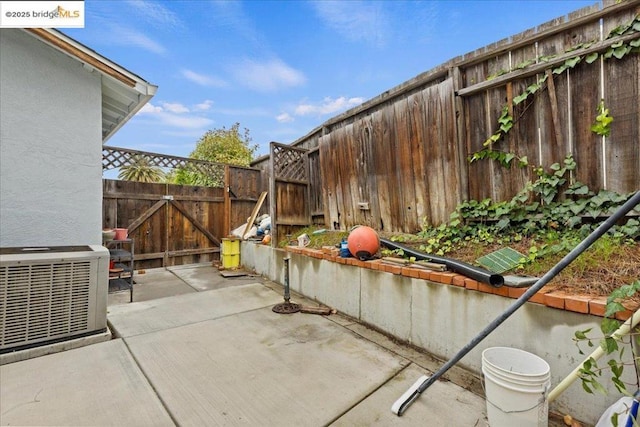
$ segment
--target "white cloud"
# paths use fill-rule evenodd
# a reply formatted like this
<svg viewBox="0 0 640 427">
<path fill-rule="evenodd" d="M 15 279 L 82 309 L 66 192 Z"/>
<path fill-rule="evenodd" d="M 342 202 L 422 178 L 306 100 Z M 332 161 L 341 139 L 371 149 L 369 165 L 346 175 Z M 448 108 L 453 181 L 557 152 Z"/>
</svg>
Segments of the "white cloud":
<svg viewBox="0 0 640 427">
<path fill-rule="evenodd" d="M 190 130 L 197 129 L 203 129 L 215 122 L 207 117 L 191 114 L 187 114 L 190 110 L 182 104 L 178 103 L 161 102 L 161 106 L 155 106 L 149 103 L 144 106 L 137 114 L 148 117 L 156 124 Z"/>
<path fill-rule="evenodd" d="M 167 26 L 174 27 L 182 25 L 181 21 L 177 15 L 159 3 L 150 1 L 138 0 L 129 0 L 127 3 L 136 9 L 145 20 L 159 27 L 166 29 Z"/>
<path fill-rule="evenodd" d="M 276 120 L 281 123 L 288 123 L 294 121 L 294 119 L 290 114 L 286 113 L 282 113 L 276 117 Z"/>
<path fill-rule="evenodd" d="M 216 108 L 212 110 L 214 112 L 218 114 L 230 115 L 235 116 L 247 116 L 262 117 L 266 117 L 270 116 L 270 112 L 262 108 L 257 107 L 255 108 L 238 109 L 230 108 Z"/>
<path fill-rule="evenodd" d="M 149 114 L 158 113 L 162 111 L 163 111 L 162 107 L 156 106 L 150 103 L 146 103 L 139 111 L 138 114 L 145 114 L 145 113 Z"/>
<path fill-rule="evenodd" d="M 206 111 L 210 110 L 213 105 L 214 102 L 211 100 L 206 100 L 201 103 L 195 105 L 193 109 L 195 110 L 193 111 Z"/>
<path fill-rule="evenodd" d="M 129 46 L 133 45 L 157 54 L 164 54 L 166 51 L 165 47 L 141 33 L 133 29 L 115 25 L 112 29 L 114 36 L 110 40 L 116 44 Z"/>
<path fill-rule="evenodd" d="M 208 126 L 213 123 L 213 120 L 204 117 L 194 116 L 187 116 L 177 115 L 166 113 L 162 113 L 160 116 L 162 123 L 166 125 L 180 128 L 193 129 L 197 129 L 204 128 Z"/>
<path fill-rule="evenodd" d="M 187 107 L 182 104 L 178 103 L 175 103 L 161 102 L 163 110 L 171 113 L 178 114 L 188 113 L 190 111 Z"/>
<path fill-rule="evenodd" d="M 300 116 L 311 115 L 328 115 L 339 111 L 343 111 L 356 106 L 364 102 L 364 99 L 360 97 L 353 97 L 351 98 L 341 97 L 334 99 L 330 97 L 325 97 L 322 102 L 318 104 L 304 103 L 298 105 L 295 109 L 295 114 Z"/>
<path fill-rule="evenodd" d="M 251 42 L 259 41 L 260 37 L 256 30 L 255 25 L 249 17 L 245 13 L 243 9 L 243 2 L 237 1 L 214 0 L 209 3 L 213 7 L 213 12 L 211 21 L 211 25 L 223 29 L 227 32 L 233 32 L 238 34 L 243 38 Z"/>
<path fill-rule="evenodd" d="M 225 87 L 229 85 L 223 80 L 219 78 L 198 73 L 188 69 L 184 69 L 180 71 L 186 79 L 191 81 L 197 84 L 202 86 L 217 87 Z"/>
<path fill-rule="evenodd" d="M 352 41 L 363 41 L 380 46 L 386 44 L 385 35 L 392 33 L 388 19 L 383 10 L 384 2 L 359 1 L 325 0 L 323 1 L 317 1 L 312 3 L 317 13 L 320 17 L 328 26 L 336 31 L 341 35 Z"/>
<path fill-rule="evenodd" d="M 259 62 L 247 59 L 233 69 L 233 71 L 238 82 L 252 89 L 263 92 L 275 91 L 281 88 L 288 87 L 292 87 L 302 85 L 306 82 L 306 78 L 303 73 L 289 66 L 280 60 L 276 59 L 265 62 Z"/>
</svg>

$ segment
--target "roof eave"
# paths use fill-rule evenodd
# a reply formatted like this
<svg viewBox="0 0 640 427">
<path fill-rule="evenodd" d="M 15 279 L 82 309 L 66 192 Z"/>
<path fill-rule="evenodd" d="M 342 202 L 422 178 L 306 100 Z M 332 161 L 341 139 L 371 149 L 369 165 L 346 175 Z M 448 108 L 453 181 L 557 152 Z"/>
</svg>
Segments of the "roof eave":
<svg viewBox="0 0 640 427">
<path fill-rule="evenodd" d="M 118 116 L 114 124 L 107 126 L 104 110 L 102 114 L 103 129 L 102 136 L 103 143 L 112 136 L 146 104 L 155 94 L 158 87 L 146 81 L 140 77 L 57 30 L 49 28 L 29 28 L 25 31 L 57 50 L 82 63 L 88 71 L 96 71 L 102 75 L 102 95 L 104 104 L 105 88 L 117 86 L 119 92 L 124 92 L 123 97 L 126 101 L 130 101 L 126 113 Z"/>
</svg>

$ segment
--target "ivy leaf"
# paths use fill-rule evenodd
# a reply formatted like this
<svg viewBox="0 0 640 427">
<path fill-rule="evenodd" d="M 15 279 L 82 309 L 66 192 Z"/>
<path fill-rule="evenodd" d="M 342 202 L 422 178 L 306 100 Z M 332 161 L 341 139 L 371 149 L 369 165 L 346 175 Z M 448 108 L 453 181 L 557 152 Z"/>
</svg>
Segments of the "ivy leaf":
<svg viewBox="0 0 640 427">
<path fill-rule="evenodd" d="M 613 117 L 609 116 L 609 109 L 605 108 L 604 101 L 605 100 L 601 100 L 597 108 L 598 113 L 599 113 L 596 117 L 596 121 L 591 125 L 591 131 L 599 135 L 607 137 L 610 135 L 610 125 L 613 121 Z"/>
<path fill-rule="evenodd" d="M 529 95 L 528 91 L 524 93 L 522 93 L 522 94 L 515 97 L 513 99 L 514 104 L 517 105 L 521 103 L 527 99 Z"/>
<path fill-rule="evenodd" d="M 606 38 L 610 38 L 617 35 L 621 35 L 624 31 L 625 30 L 623 26 L 621 25 L 617 27 L 616 27 L 610 31 L 608 37 Z"/>
<path fill-rule="evenodd" d="M 581 200 L 573 204 L 572 203 L 569 207 L 570 211 L 574 213 L 576 215 L 580 214 L 585 208 L 588 202 L 585 200 Z"/>
<path fill-rule="evenodd" d="M 595 380 L 592 384 L 594 388 L 594 390 L 604 395 L 608 394 L 607 393 L 606 389 L 598 382 L 596 381 Z"/>
<path fill-rule="evenodd" d="M 616 387 L 617 390 L 621 393 L 625 394 L 626 389 L 626 385 L 618 378 L 612 378 L 612 381 Z M 618 424 L 613 424 L 616 425 Z"/>
<path fill-rule="evenodd" d="M 584 195 L 588 194 L 589 190 L 587 185 L 581 184 L 581 185 L 573 190 L 573 194 L 578 195 Z"/>
<path fill-rule="evenodd" d="M 533 94 L 540 89 L 540 85 L 536 83 L 534 83 L 527 87 L 526 91 L 531 94 Z"/>
<path fill-rule="evenodd" d="M 599 53 L 598 55 L 597 51 L 586 56 L 585 60 L 587 64 L 590 64 L 594 62 L 599 57 Z"/>
<path fill-rule="evenodd" d="M 618 342 L 612 337 L 606 337 L 602 343 L 602 347 L 606 352 L 606 354 L 610 354 L 618 350 Z"/>
<path fill-rule="evenodd" d="M 605 313 L 605 317 L 611 317 L 617 313 L 625 310 L 624 306 L 618 302 L 612 302 L 607 304 Z"/>
<path fill-rule="evenodd" d="M 570 68 L 574 68 L 581 60 L 581 57 L 577 56 L 576 57 L 568 59 L 565 61 L 565 65 Z"/>
<path fill-rule="evenodd" d="M 624 368 L 623 364 L 619 363 L 614 359 L 611 359 L 607 362 L 611 370 L 611 371 L 615 377 L 619 377 L 621 376 L 624 369 Z"/>
<path fill-rule="evenodd" d="M 588 339 L 587 334 L 593 329 L 591 328 L 581 331 L 576 331 L 574 334 L 576 339 L 580 340 L 584 340 Z"/>
<path fill-rule="evenodd" d="M 498 120 L 499 123 L 504 125 L 513 123 L 513 119 L 508 113 L 508 111 L 504 111 L 503 114 Z"/>
<path fill-rule="evenodd" d="M 567 221 L 567 223 L 566 223 L 568 227 L 572 228 L 581 223 L 582 221 L 581 217 L 579 216 L 571 216 Z"/>
<path fill-rule="evenodd" d="M 515 154 L 511 153 L 507 153 L 505 156 L 505 162 L 509 164 L 510 164 L 515 157 L 516 157 Z"/>
<path fill-rule="evenodd" d="M 501 230 L 505 229 L 509 224 L 510 222 L 511 221 L 507 218 L 502 218 L 496 225 L 496 227 Z"/>
<path fill-rule="evenodd" d="M 524 157 L 519 158 L 519 167 L 522 168 L 526 166 L 528 166 L 528 160 L 527 156 L 522 156 Z"/>
<path fill-rule="evenodd" d="M 554 69 L 553 70 L 553 74 L 559 75 L 560 74 L 561 74 L 568 68 L 566 64 L 564 64 Z"/>
<path fill-rule="evenodd" d="M 513 126 L 513 124 L 512 122 L 509 122 L 505 123 L 500 126 L 500 131 L 501 129 L 504 133 L 508 133 Z"/>
<path fill-rule="evenodd" d="M 618 59 L 622 59 L 628 52 L 632 48 L 623 45 L 614 49 L 613 54 L 613 56 L 617 58 Z"/>
</svg>

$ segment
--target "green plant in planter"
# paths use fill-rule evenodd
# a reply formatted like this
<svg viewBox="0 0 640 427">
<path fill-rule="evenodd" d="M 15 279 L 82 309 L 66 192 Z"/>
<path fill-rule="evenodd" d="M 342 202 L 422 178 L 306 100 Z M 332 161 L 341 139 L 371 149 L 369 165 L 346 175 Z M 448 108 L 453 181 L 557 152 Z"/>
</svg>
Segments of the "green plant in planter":
<svg viewBox="0 0 640 427">
<path fill-rule="evenodd" d="M 634 392 L 640 388 L 640 379 L 638 367 L 640 356 L 636 353 L 634 343 L 640 344 L 640 339 L 637 332 L 633 332 L 626 337 L 618 337 L 614 334 L 622 323 L 614 318 L 616 313 L 626 310 L 622 302 L 636 295 L 640 289 L 640 280 L 624 285 L 612 292 L 607 299 L 605 314 L 600 326 L 602 337 L 596 338 L 590 336 L 592 329 L 576 331 L 573 338 L 580 354 L 584 354 L 581 347 L 581 343 L 586 343 L 591 349 L 597 345 L 603 350 L 603 354 L 610 357 L 605 367 L 592 357 L 586 360 L 578 372 L 584 390 L 591 395 L 595 392 L 607 394 L 606 388 L 602 383 L 602 375 L 605 371 L 609 371 L 611 375 L 611 382 L 620 393 L 627 396 L 633 396 Z M 636 376 L 635 390 L 629 391 L 626 383 L 621 379 L 625 368 L 630 366 L 635 370 Z M 614 413 L 610 421 L 614 426 L 618 426 L 618 417 L 622 414 Z M 625 352 L 626 347 L 631 349 L 631 355 L 627 356 Z"/>
</svg>

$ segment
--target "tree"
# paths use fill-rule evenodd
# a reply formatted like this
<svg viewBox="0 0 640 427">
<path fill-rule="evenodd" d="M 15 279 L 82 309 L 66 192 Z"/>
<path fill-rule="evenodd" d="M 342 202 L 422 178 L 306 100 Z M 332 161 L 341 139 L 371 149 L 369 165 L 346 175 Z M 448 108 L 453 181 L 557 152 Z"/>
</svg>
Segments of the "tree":
<svg viewBox="0 0 640 427">
<path fill-rule="evenodd" d="M 232 127 L 228 129 L 224 127 L 207 131 L 198 141 L 194 150 L 190 155 L 191 158 L 218 163 L 242 166 L 249 166 L 254 154 L 259 146 L 251 144 L 252 140 L 249 131 L 246 127 L 241 135 L 240 130 L 240 124 L 236 122 Z M 190 170 L 188 168 L 177 168 L 170 178 L 175 184 L 210 186 L 221 186 L 220 177 L 212 177 L 197 171 Z"/>
<path fill-rule="evenodd" d="M 133 155 L 129 160 L 129 164 L 121 167 L 118 176 L 119 179 L 124 180 L 151 183 L 163 182 L 165 179 L 165 174 L 159 167 L 152 165 L 150 160 L 147 156 L 139 155 Z"/>
</svg>

